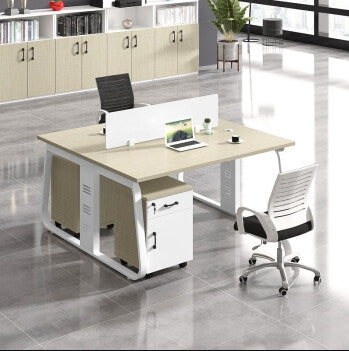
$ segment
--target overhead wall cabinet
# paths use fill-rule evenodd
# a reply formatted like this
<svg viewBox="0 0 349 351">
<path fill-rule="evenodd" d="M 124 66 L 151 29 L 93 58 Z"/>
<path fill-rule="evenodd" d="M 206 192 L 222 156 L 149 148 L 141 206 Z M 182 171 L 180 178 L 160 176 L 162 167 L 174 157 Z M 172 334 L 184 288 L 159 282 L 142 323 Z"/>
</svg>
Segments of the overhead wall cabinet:
<svg viewBox="0 0 349 351">
<path fill-rule="evenodd" d="M 29 14 L 10 16 L 0 15 L 0 58 L 3 66 L 0 72 L 0 103 L 10 101 L 96 88 L 95 78 L 100 76 L 123 73 L 129 73 L 133 82 L 143 81 L 186 74 L 197 73 L 199 66 L 198 0 L 175 0 L 171 1 L 149 1 L 142 6 L 125 8 L 82 6 L 67 7 L 60 11 L 44 10 L 33 10 Z M 86 23 L 91 23 L 91 18 L 99 18 L 97 23 L 85 28 L 85 32 L 63 37 L 56 33 L 62 33 L 61 26 L 58 32 L 58 24 L 63 25 L 59 18 L 66 16 L 73 17 L 77 14 L 87 18 Z M 13 37 L 4 36 L 5 24 L 15 28 Z M 130 19 L 134 22 L 132 28 L 128 30 L 123 28 L 122 23 L 124 19 Z M 84 34 L 94 33 L 97 27 L 101 34 Z M 64 31 L 64 35 L 73 33 Z M 31 25 L 34 30 L 27 30 Z"/>
</svg>

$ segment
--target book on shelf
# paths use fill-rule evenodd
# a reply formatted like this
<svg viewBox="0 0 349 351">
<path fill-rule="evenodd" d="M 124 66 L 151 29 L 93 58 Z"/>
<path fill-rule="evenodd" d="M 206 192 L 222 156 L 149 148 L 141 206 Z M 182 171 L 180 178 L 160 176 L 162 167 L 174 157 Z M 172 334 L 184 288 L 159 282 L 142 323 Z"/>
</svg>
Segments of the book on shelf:
<svg viewBox="0 0 349 351">
<path fill-rule="evenodd" d="M 182 5 L 180 6 L 174 6 L 162 7 L 157 10 L 157 25 L 162 26 L 171 25 L 190 24 L 196 22 L 196 13 L 194 5 Z"/>
<path fill-rule="evenodd" d="M 65 37 L 68 36 L 72 36 L 92 34 L 102 33 L 102 13 L 89 13 L 87 14 L 77 14 L 62 16 L 58 18 L 57 23 L 57 35 Z"/>
<path fill-rule="evenodd" d="M 0 22 L 0 44 L 18 43 L 23 42 L 35 40 L 39 40 L 40 35 L 39 34 L 40 29 L 40 25 L 38 20 L 34 19 L 35 20 L 9 20 Z"/>
</svg>

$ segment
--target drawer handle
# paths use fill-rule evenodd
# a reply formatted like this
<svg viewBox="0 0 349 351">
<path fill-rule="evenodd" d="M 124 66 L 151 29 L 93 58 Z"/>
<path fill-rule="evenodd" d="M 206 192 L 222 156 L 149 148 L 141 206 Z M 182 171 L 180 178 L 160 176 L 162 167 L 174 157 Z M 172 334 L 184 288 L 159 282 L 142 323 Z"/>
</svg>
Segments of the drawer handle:
<svg viewBox="0 0 349 351">
<path fill-rule="evenodd" d="M 165 204 L 164 207 L 166 208 L 174 206 L 179 204 L 179 202 L 177 201 L 173 202 L 175 203 L 169 204 Z"/>
<path fill-rule="evenodd" d="M 156 249 L 157 247 L 157 233 L 155 232 L 152 233 L 154 237 L 154 242 L 153 249 Z"/>
<path fill-rule="evenodd" d="M 153 202 L 151 205 L 152 206 L 154 210 L 154 215 L 156 212 L 156 203 Z"/>
</svg>

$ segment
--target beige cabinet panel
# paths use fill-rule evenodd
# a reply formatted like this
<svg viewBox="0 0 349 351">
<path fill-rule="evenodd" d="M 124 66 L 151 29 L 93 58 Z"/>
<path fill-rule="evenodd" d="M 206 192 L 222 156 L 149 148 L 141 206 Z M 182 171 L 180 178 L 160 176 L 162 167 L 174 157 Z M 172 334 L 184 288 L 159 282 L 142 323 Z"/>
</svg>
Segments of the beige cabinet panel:
<svg viewBox="0 0 349 351">
<path fill-rule="evenodd" d="M 194 72 L 198 72 L 199 68 L 199 24 L 191 24 L 189 25 L 184 25 L 178 26 L 178 74 L 185 74 Z"/>
<path fill-rule="evenodd" d="M 107 74 L 110 75 L 114 75 L 118 74 L 127 73 L 131 76 L 131 31 L 124 31 L 122 32 L 118 32 L 107 34 L 108 59 L 107 60 L 108 62 L 107 67 L 108 65 Z"/>
<path fill-rule="evenodd" d="M 157 28 L 155 31 L 155 78 L 159 78 L 169 76 L 173 76 L 177 75 L 177 26 L 173 26 L 171 27 Z"/>
<path fill-rule="evenodd" d="M 82 51 L 81 44 L 81 37 L 69 37 L 67 38 L 61 38 L 56 40 L 56 92 L 60 93 L 77 90 L 81 90 L 81 55 Z"/>
<path fill-rule="evenodd" d="M 34 97 L 51 94 L 55 93 L 55 45 L 55 40 L 45 40 L 36 42 L 28 43 L 28 97 Z"/>
<path fill-rule="evenodd" d="M 87 89 L 96 88 L 96 83 L 95 78 L 105 76 L 107 75 L 107 38 L 106 34 L 92 34 L 94 35 L 82 36 L 81 39 L 82 77 L 82 89 Z"/>
<path fill-rule="evenodd" d="M 132 81 L 139 81 L 153 79 L 155 66 L 154 65 L 155 50 L 154 33 L 154 29 L 146 29 L 144 30 L 136 30 L 132 31 Z"/>
<path fill-rule="evenodd" d="M 6 101 L 27 98 L 27 43 L 23 43 L 19 44 L 0 45 L 0 60 L 1 64 L 0 75 L 0 101 Z"/>
<path fill-rule="evenodd" d="M 55 221 L 61 224 L 63 228 L 67 228 L 76 233 L 80 232 L 80 166 L 58 156 L 53 156 L 52 160 L 51 175 L 51 218 Z M 115 182 L 102 176 L 100 178 L 100 225 L 103 227 L 115 223 L 116 193 Z"/>
</svg>

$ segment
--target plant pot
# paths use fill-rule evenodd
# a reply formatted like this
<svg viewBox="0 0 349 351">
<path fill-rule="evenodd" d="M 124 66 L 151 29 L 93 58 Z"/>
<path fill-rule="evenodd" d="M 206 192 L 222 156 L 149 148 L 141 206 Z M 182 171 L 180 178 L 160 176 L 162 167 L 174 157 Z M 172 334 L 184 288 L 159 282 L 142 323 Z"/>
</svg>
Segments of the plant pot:
<svg viewBox="0 0 349 351">
<path fill-rule="evenodd" d="M 218 60 L 224 61 L 223 60 L 223 46 L 225 46 L 225 61 L 233 61 L 238 60 L 239 57 L 238 46 L 239 43 L 237 39 L 232 42 L 228 42 L 224 40 L 220 40 L 219 42 L 218 40 Z"/>
<path fill-rule="evenodd" d="M 52 10 L 55 11 L 59 11 L 63 8 L 65 4 L 64 5 L 64 1 L 54 2 L 56 1 L 50 1 L 49 5 Z"/>
<path fill-rule="evenodd" d="M 213 132 L 211 124 L 209 123 L 204 122 L 203 125 L 205 134 L 211 135 L 212 133 L 213 135 Z"/>
</svg>

